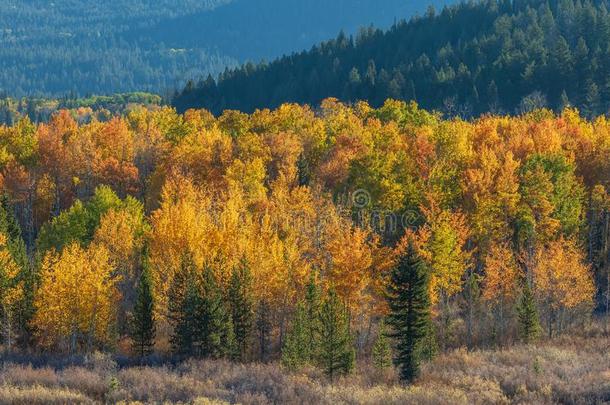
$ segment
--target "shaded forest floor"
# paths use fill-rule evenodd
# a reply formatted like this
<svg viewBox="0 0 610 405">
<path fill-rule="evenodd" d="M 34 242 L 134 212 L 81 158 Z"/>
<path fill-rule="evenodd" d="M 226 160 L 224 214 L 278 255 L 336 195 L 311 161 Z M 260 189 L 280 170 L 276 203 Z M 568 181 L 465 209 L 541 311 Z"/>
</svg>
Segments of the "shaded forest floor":
<svg viewBox="0 0 610 405">
<path fill-rule="evenodd" d="M 537 403 L 593 404 L 610 402 L 610 338 L 599 335 L 591 337 L 563 337 L 553 341 L 530 346 L 517 346 L 506 349 L 473 351 L 458 350 L 438 357 L 432 362 L 424 366 L 422 376 L 414 386 L 406 388 L 399 385 L 394 371 L 378 371 L 361 364 L 358 372 L 331 385 L 317 370 L 308 370 L 298 374 L 290 374 L 275 364 L 258 364 L 240 365 L 222 361 L 188 361 L 177 366 L 135 367 L 118 367 L 114 361 L 103 355 L 96 355 L 81 365 L 55 368 L 18 364 L 5 361 L 0 372 L 0 404 L 120 403 L 179 403 L 212 404 L 231 403 L 254 404 L 284 403 L 293 404 L 471 404 Z"/>
</svg>

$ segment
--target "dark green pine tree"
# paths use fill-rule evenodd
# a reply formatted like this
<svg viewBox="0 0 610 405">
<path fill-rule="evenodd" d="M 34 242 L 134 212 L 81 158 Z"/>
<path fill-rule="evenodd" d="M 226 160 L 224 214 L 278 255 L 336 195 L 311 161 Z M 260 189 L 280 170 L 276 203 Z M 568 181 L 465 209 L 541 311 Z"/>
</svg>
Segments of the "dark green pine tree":
<svg viewBox="0 0 610 405">
<path fill-rule="evenodd" d="M 246 261 L 242 260 L 241 264 L 233 270 L 228 290 L 228 303 L 233 326 L 233 333 L 237 347 L 237 358 L 242 361 L 246 360 L 248 349 L 248 344 L 252 331 L 254 320 L 254 305 L 252 287 L 252 276 L 248 265 Z"/>
<path fill-rule="evenodd" d="M 394 364 L 399 367 L 401 379 L 408 383 L 412 382 L 419 374 L 422 355 L 421 351 L 425 340 L 429 334 L 431 322 L 430 313 L 430 303 L 428 287 L 429 281 L 429 273 L 423 262 L 416 252 L 411 243 L 392 272 L 387 294 L 390 311 L 387 322 L 392 329 L 389 335 L 393 338 L 395 349 Z"/>
<path fill-rule="evenodd" d="M 389 368 L 392 364 L 392 352 L 390 343 L 388 339 L 387 334 L 386 326 L 384 321 L 382 321 L 379 326 L 378 335 L 373 347 L 372 351 L 373 363 L 376 368 L 381 369 Z"/>
<path fill-rule="evenodd" d="M 218 358 L 226 356 L 231 356 L 234 352 L 234 335 L 232 331 L 233 327 L 230 315 L 226 309 L 222 294 L 211 269 L 205 269 L 201 286 L 201 298 L 198 304 L 197 318 L 199 336 L 197 340 L 200 351 L 199 354 L 205 357 L 214 358 Z M 233 342 L 224 341 L 228 336 Z"/>
<path fill-rule="evenodd" d="M 281 360 L 283 365 L 289 369 L 293 370 L 297 370 L 302 367 L 310 361 L 310 357 L 308 341 L 309 337 L 308 334 L 309 330 L 308 326 L 307 313 L 304 303 L 300 301 L 297 305 L 290 329 L 287 334 L 282 349 L 282 356 Z"/>
<path fill-rule="evenodd" d="M 201 335 L 199 313 L 202 304 L 202 300 L 198 286 L 193 277 L 186 277 L 184 284 L 184 295 L 180 301 L 172 305 L 171 311 L 174 324 L 174 332 L 171 339 L 172 346 L 177 354 L 188 356 L 200 355 L 199 339 Z M 177 276 L 176 283 L 182 283 L 181 277 Z"/>
<path fill-rule="evenodd" d="M 154 344 L 156 329 L 154 314 L 154 301 L 153 288 L 148 255 L 148 247 L 145 246 L 142 257 L 142 271 L 137 289 L 137 294 L 132 316 L 130 332 L 133 350 L 139 357 L 143 357 L 152 353 Z"/>
<path fill-rule="evenodd" d="M 25 348 L 30 345 L 33 334 L 30 322 L 35 312 L 34 301 L 34 292 L 36 284 L 36 275 L 28 257 L 25 243 L 22 237 L 21 229 L 7 195 L 0 196 L 0 231 L 6 235 L 7 239 L 7 247 L 13 259 L 20 269 L 19 276 L 19 281 L 23 282 L 23 296 L 17 304 L 15 310 L 15 324 L 10 333 L 15 336 L 15 340 L 21 348 Z"/>
<path fill-rule="evenodd" d="M 347 374 L 353 369 L 355 357 L 355 352 L 353 346 L 353 340 L 349 328 L 349 323 L 347 314 L 347 310 L 334 290 L 332 288 L 328 293 L 321 306 L 319 314 L 319 341 L 318 362 L 332 382 L 337 375 Z"/>
<path fill-rule="evenodd" d="M 565 90 L 564 89 L 560 97 L 560 99 L 559 110 L 562 111 L 567 108 L 571 107 L 571 103 L 567 94 Z"/>
<path fill-rule="evenodd" d="M 266 300 L 262 299 L 259 303 L 257 309 L 256 326 L 259 344 L 259 360 L 262 362 L 266 362 L 268 357 L 270 334 L 272 325 L 271 324 L 269 306 Z"/>
<path fill-rule="evenodd" d="M 195 354 L 198 332 L 198 327 L 197 316 L 201 298 L 199 289 L 195 275 L 195 266 L 190 255 L 186 255 L 182 258 L 180 269 L 175 275 L 169 291 L 169 316 L 173 326 L 173 333 L 171 337 L 171 342 L 174 350 L 177 354 L 190 356 Z"/>
<path fill-rule="evenodd" d="M 541 329 L 539 321 L 539 317 L 533 293 L 527 281 L 526 281 L 520 298 L 517 304 L 517 309 L 520 339 L 527 344 L 532 342 L 539 336 Z"/>
<path fill-rule="evenodd" d="M 599 113 L 600 107 L 601 102 L 599 89 L 596 83 L 589 79 L 586 84 L 584 89 L 585 93 L 583 103 L 583 112 L 587 117 L 591 119 L 596 117 Z"/>
<path fill-rule="evenodd" d="M 228 309 L 225 313 L 225 317 L 223 321 L 223 326 L 221 330 L 221 341 L 223 345 L 222 349 L 220 353 L 223 357 L 230 359 L 234 361 L 241 360 L 240 351 L 235 335 L 233 319 Z"/>
<path fill-rule="evenodd" d="M 317 332 L 319 328 L 320 293 L 319 288 L 316 282 L 315 273 L 312 272 L 306 290 L 304 303 L 305 317 L 304 325 L 306 338 L 306 353 L 307 361 L 311 362 L 316 355 L 316 351 L 318 344 L 318 337 Z"/>
</svg>

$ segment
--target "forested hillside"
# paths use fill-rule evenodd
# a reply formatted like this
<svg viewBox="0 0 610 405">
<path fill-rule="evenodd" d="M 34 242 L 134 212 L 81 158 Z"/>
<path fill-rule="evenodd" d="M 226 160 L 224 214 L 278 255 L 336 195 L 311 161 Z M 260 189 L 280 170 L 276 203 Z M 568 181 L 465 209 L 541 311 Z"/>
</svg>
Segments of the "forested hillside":
<svg viewBox="0 0 610 405">
<path fill-rule="evenodd" d="M 168 49 L 161 44 L 146 48 L 120 35 L 131 27 L 142 25 L 146 26 L 174 16 L 203 11 L 226 3 L 230 0 L 168 0 L 158 1 L 124 0 L 108 2 L 99 2 L 88 0 L 67 1 L 21 0 L 9 0 L 3 4 L 0 14 L 0 89 L 4 97 L 43 96 L 62 97 L 70 93 L 81 96 L 131 91 L 153 91 L 159 93 L 180 83 L 185 74 L 196 75 L 205 72 L 217 72 L 237 62 L 220 54 L 201 49 L 185 52 Z M 199 66 L 194 70 L 189 70 L 188 66 Z"/>
<path fill-rule="evenodd" d="M 202 109 L 179 115 L 169 108 L 139 109 L 105 123 L 77 123 L 65 110 L 46 124 L 34 125 L 26 118 L 9 127 L 0 127 L 2 199 L 0 213 L 2 341 L 6 350 L 33 348 L 58 353 L 87 353 L 99 348 L 142 357 L 154 352 L 245 361 L 280 359 L 289 370 L 315 363 L 332 379 L 353 369 L 355 360 L 373 357 L 380 368 L 388 367 L 391 350 L 382 331 L 407 319 L 400 313 L 401 287 L 417 302 L 422 360 L 457 347 L 486 347 L 561 335 L 587 324 L 594 310 L 608 317 L 610 186 L 610 125 L 604 117 L 590 122 L 569 108 L 557 116 L 545 109 L 515 118 L 488 116 L 472 121 L 444 120 L 414 105 L 390 100 L 377 110 L 362 102 L 351 107 L 329 99 L 316 110 L 291 104 L 249 115 L 229 110 L 217 118 Z M 386 327 L 379 321 L 388 314 Z"/>
<path fill-rule="evenodd" d="M 270 60 L 282 55 L 308 49 L 320 42 L 336 36 L 341 31 L 348 33 L 356 33 L 359 28 L 373 24 L 378 27 L 389 27 L 396 22 L 417 14 L 424 14 L 428 6 L 439 7 L 457 2 L 454 0 L 426 0 L 420 1 L 386 0 L 381 1 L 365 0 L 336 0 L 332 1 L 320 0 L 233 0 L 229 4 L 212 12 L 202 12 L 162 21 L 156 25 L 144 30 L 136 30 L 129 34 L 164 43 L 168 46 L 182 48 L 204 47 L 217 50 L 239 61 L 250 60 L 257 63 L 263 59 Z"/>
<path fill-rule="evenodd" d="M 94 94 L 103 95 L 126 92 L 145 91 L 162 94 L 183 86 L 189 78 L 216 74 L 250 59 L 257 61 L 308 48 L 321 40 L 335 36 L 342 28 L 353 33 L 359 26 L 372 24 L 387 27 L 397 18 L 405 18 L 416 12 L 425 12 L 426 4 L 418 2 L 358 0 L 323 1 L 269 0 L 124 0 L 108 2 L 85 0 L 68 1 L 8 0 L 1 3 L 0 16 L 0 96 L 5 97 L 62 97 L 68 94 L 84 97 Z M 444 4 L 446 0 L 434 0 L 436 4 Z"/>
<path fill-rule="evenodd" d="M 78 122 L 88 122 L 92 120 L 107 121 L 118 115 L 124 115 L 132 109 L 139 107 L 152 107 L 161 106 L 162 98 L 158 95 L 147 93 L 128 93 L 126 94 L 116 94 L 109 96 L 92 96 L 85 98 L 77 98 L 65 97 L 57 99 L 47 98 L 27 98 L 15 99 L 8 97 L 0 100 L 0 124 L 10 125 L 26 117 L 33 123 L 46 122 L 60 110 L 68 110 Z"/>
<path fill-rule="evenodd" d="M 210 79 L 188 86 L 173 101 L 181 112 L 190 107 L 203 107 L 217 113 L 225 109 L 252 111 L 257 108 L 274 107 L 286 102 L 317 104 L 325 97 L 334 96 L 346 101 L 365 100 L 378 107 L 388 97 L 407 100 L 416 100 L 424 107 L 466 117 L 486 112 L 515 113 L 546 106 L 558 111 L 569 105 L 578 107 L 589 118 L 610 110 L 610 18 L 607 0 L 486 0 L 462 4 L 406 22 L 399 23 L 386 32 L 373 29 L 363 30 L 356 36 L 341 35 L 334 40 L 323 43 L 312 50 L 279 59 L 269 64 L 249 65 L 222 74 L 217 81 Z"/>
</svg>

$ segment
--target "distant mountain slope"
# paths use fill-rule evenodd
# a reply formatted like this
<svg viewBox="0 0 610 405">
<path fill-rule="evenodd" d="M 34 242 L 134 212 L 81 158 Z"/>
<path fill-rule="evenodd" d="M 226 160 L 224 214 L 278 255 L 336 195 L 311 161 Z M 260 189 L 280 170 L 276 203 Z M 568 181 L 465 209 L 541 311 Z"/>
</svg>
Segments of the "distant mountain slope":
<svg viewBox="0 0 610 405">
<path fill-rule="evenodd" d="M 428 1 L 440 4 L 450 0 L 409 1 L 405 0 L 123 0 L 104 1 L 84 0 L 0 0 L 0 96 L 62 96 L 69 93 L 78 96 L 137 91 L 162 92 L 183 86 L 189 78 L 216 74 L 247 60 L 257 61 L 308 48 L 321 40 L 333 37 L 342 29 L 351 32 L 360 26 L 372 23 L 387 28 L 394 20 L 426 9 Z"/>
<path fill-rule="evenodd" d="M 185 77 L 203 72 L 220 72 L 227 66 L 235 65 L 238 61 L 204 49 L 198 49 L 188 53 L 178 52 L 159 46 L 144 47 L 123 37 L 123 33 L 135 26 L 149 26 L 161 20 L 188 14 L 206 12 L 229 2 L 231 0 L 121 0 L 105 1 L 83 0 L 1 0 L 0 9 L 0 96 L 63 96 L 69 93 L 82 96 L 92 93 L 101 94 L 139 90 L 158 92 L 182 83 Z M 201 66 L 197 69 L 192 69 L 188 66 Z"/>
<path fill-rule="evenodd" d="M 208 47 L 240 60 L 252 60 L 269 59 L 299 50 L 307 49 L 320 42 L 336 36 L 340 30 L 354 34 L 360 27 L 372 24 L 378 27 L 390 27 L 394 22 L 418 14 L 423 14 L 429 6 L 439 7 L 456 2 L 456 0 L 425 0 L 421 1 L 393 0 L 262 0 L 233 0 L 230 4 L 218 8 L 211 12 L 201 12 L 172 19 L 164 20 L 153 26 L 144 30 L 134 30 L 132 34 L 149 40 L 160 41 L 171 47 Z"/>
<path fill-rule="evenodd" d="M 580 107 L 589 117 L 610 110 L 610 16 L 607 9 L 609 0 L 582 1 L 578 0 L 487 0 L 480 2 L 471 2 L 448 8 L 439 13 L 399 24 L 386 32 L 370 30 L 354 38 L 343 36 L 322 44 L 309 51 L 278 59 L 270 64 L 248 65 L 221 75 L 217 83 L 210 79 L 195 86 L 191 83 L 173 101 L 179 111 L 191 107 L 204 107 L 217 113 L 225 109 L 251 111 L 256 108 L 274 107 L 284 102 L 293 102 L 317 104 L 324 98 L 332 96 L 348 101 L 365 99 L 378 106 L 385 98 L 414 99 L 426 107 L 464 116 L 490 111 L 511 113 L 543 106 L 558 108 L 571 104 Z"/>
</svg>

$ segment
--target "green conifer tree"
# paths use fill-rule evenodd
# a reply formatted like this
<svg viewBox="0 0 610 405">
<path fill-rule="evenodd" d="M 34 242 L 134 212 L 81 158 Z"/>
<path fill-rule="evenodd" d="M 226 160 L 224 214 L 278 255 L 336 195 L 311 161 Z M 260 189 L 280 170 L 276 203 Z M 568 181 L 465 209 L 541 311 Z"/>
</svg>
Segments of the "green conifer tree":
<svg viewBox="0 0 610 405">
<path fill-rule="evenodd" d="M 194 281 L 193 277 L 188 277 L 185 287 L 184 295 L 183 299 L 172 306 L 172 318 L 174 322 L 174 332 L 171 339 L 172 344 L 175 352 L 181 355 L 191 356 L 200 354 L 199 346 L 200 326 L 199 311 L 201 307 L 201 298 L 199 289 Z"/>
<path fill-rule="evenodd" d="M 583 112 L 587 117 L 591 119 L 596 117 L 599 113 L 601 101 L 599 88 L 595 82 L 591 80 L 588 80 L 585 85 L 584 92 Z"/>
<path fill-rule="evenodd" d="M 12 309 L 14 319 L 14 323 L 11 327 L 10 333 L 21 347 L 25 348 L 30 344 L 33 333 L 30 322 L 33 317 L 35 311 L 34 304 L 34 293 L 36 280 L 34 271 L 28 258 L 26 246 L 22 236 L 21 228 L 14 214 L 13 206 L 10 203 L 7 195 L 0 196 L 0 230 L 7 238 L 7 247 L 13 259 L 20 269 L 17 281 L 22 283 L 23 293 L 21 298 L 17 304 Z"/>
<path fill-rule="evenodd" d="M 201 298 L 199 294 L 199 290 L 195 274 L 195 267 L 191 255 L 184 255 L 181 260 L 181 265 L 179 270 L 174 277 L 169 292 L 168 308 L 169 310 L 169 317 L 173 327 L 173 333 L 171 337 L 171 341 L 174 351 L 181 355 L 194 355 L 195 351 L 197 330 L 197 309 Z"/>
<path fill-rule="evenodd" d="M 137 294 L 132 316 L 131 323 L 130 333 L 132 341 L 133 350 L 139 357 L 143 357 L 153 352 L 156 329 L 154 314 L 154 303 L 153 288 L 148 255 L 148 247 L 145 246 L 142 257 L 142 271 L 137 289 Z"/>
<path fill-rule="evenodd" d="M 318 344 L 318 339 L 317 332 L 319 328 L 320 292 L 315 278 L 315 274 L 312 272 L 306 289 L 304 305 L 305 315 L 304 326 L 306 338 L 306 345 L 307 349 L 305 353 L 308 362 L 312 361 L 316 355 L 316 351 Z"/>
<path fill-rule="evenodd" d="M 390 314 L 387 320 L 388 324 L 392 329 L 390 336 L 394 339 L 395 355 L 394 362 L 400 369 L 400 376 L 402 380 L 408 383 L 412 382 L 419 374 L 421 358 L 421 350 L 423 343 L 430 332 L 430 303 L 428 287 L 429 281 L 429 273 L 412 244 L 409 244 L 405 253 L 400 259 L 391 276 L 391 281 L 388 288 L 388 301 L 390 309 Z"/>
<path fill-rule="evenodd" d="M 321 306 L 319 316 L 319 343 L 318 362 L 332 382 L 337 375 L 349 373 L 353 369 L 355 356 L 346 308 L 340 300 L 335 291 L 332 288 L 328 293 Z"/>
<path fill-rule="evenodd" d="M 382 320 L 379 325 L 378 335 L 373 347 L 372 353 L 373 361 L 374 366 L 379 369 L 384 369 L 390 367 L 392 364 L 392 352 L 390 343 L 388 338 L 384 320 L 383 322 Z"/>
<path fill-rule="evenodd" d="M 262 363 L 263 362 L 267 361 L 269 347 L 269 343 L 271 330 L 272 325 L 271 324 L 269 306 L 266 300 L 263 299 L 259 302 L 257 310 L 256 326 L 258 337 L 260 354 L 259 359 Z"/>
<path fill-rule="evenodd" d="M 559 109 L 562 111 L 567 108 L 571 107 L 571 103 L 567 94 L 565 90 L 563 90 L 560 97 L 560 102 Z"/>
<path fill-rule="evenodd" d="M 298 302 L 291 325 L 284 342 L 282 349 L 282 364 L 286 367 L 292 370 L 296 370 L 300 368 L 310 361 L 310 355 L 309 338 L 308 331 L 309 333 L 307 314 L 305 306 L 302 302 Z"/>
<path fill-rule="evenodd" d="M 539 317 L 533 293 L 528 282 L 525 282 L 521 296 L 517 304 L 517 309 L 520 337 L 524 343 L 530 343 L 538 337 L 541 329 L 539 321 Z"/>
<path fill-rule="evenodd" d="M 241 264 L 233 270 L 228 290 L 228 302 L 233 325 L 233 333 L 237 347 L 237 358 L 243 362 L 246 358 L 248 349 L 248 345 L 252 330 L 254 321 L 254 306 L 252 290 L 252 278 L 249 267 L 246 261 L 242 260 Z"/>
<path fill-rule="evenodd" d="M 221 353 L 223 357 L 230 359 L 234 361 L 241 360 L 240 354 L 240 350 L 235 336 L 233 320 L 230 311 L 226 311 L 223 328 L 221 330 L 221 341 L 223 345 Z"/>
<path fill-rule="evenodd" d="M 211 269 L 206 269 L 203 274 L 201 297 L 197 312 L 198 330 L 199 334 L 197 338 L 200 350 L 199 354 L 205 357 L 215 358 L 219 358 L 232 353 L 234 349 L 234 341 L 235 337 L 232 331 L 227 330 L 233 328 L 231 320 L 225 306 L 221 292 Z M 222 339 L 230 336 L 233 342 L 227 342 Z"/>
</svg>

